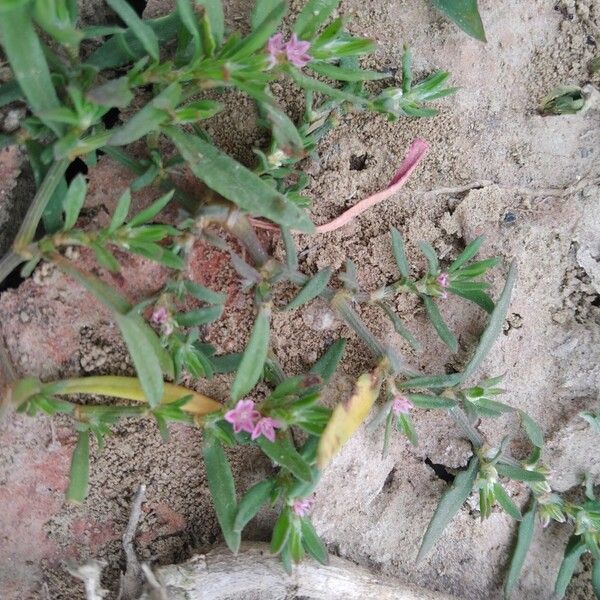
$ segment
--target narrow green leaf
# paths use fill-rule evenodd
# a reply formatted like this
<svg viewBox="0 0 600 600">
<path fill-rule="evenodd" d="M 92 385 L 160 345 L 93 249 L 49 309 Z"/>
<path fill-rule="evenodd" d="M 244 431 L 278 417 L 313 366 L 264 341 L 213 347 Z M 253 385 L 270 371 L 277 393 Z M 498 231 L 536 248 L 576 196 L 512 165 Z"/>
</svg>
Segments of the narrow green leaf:
<svg viewBox="0 0 600 600">
<path fill-rule="evenodd" d="M 399 429 L 407 438 L 412 445 L 416 447 L 418 446 L 418 436 L 411 418 L 409 414 L 399 414 L 397 418 L 397 424 Z"/>
<path fill-rule="evenodd" d="M 252 30 L 256 30 L 276 7 L 280 2 L 280 0 L 261 0 L 254 3 L 254 8 L 251 15 L 251 24 Z"/>
<path fill-rule="evenodd" d="M 71 183 L 63 202 L 63 206 L 65 217 L 63 228 L 66 231 L 71 230 L 74 226 L 85 201 L 87 190 L 87 184 L 83 174 L 78 174 Z"/>
<path fill-rule="evenodd" d="M 34 113 L 40 115 L 49 110 L 59 107 L 59 101 L 51 77 L 43 49 L 34 28 L 30 12 L 31 6 L 26 2 L 19 2 L 3 13 L 0 19 L 0 39 L 2 39 L 2 46 L 20 88 Z M 43 118 L 41 119 L 56 134 L 60 136 L 63 130 L 61 126 Z"/>
<path fill-rule="evenodd" d="M 406 394 L 406 396 L 414 405 L 416 407 L 424 409 L 448 409 L 455 406 L 456 402 L 452 400 L 438 396 L 419 394 Z"/>
<path fill-rule="evenodd" d="M 19 85 L 17 81 L 14 79 L 0 85 L 0 108 L 12 102 L 24 100 L 24 96 Z"/>
<path fill-rule="evenodd" d="M 517 276 L 516 265 L 513 261 L 511 265 L 503 290 L 490 317 L 487 325 L 482 335 L 478 346 L 473 356 L 465 368 L 462 381 L 466 380 L 470 376 L 475 373 L 491 349 L 496 339 L 501 333 L 509 307 L 512 291 Z"/>
<path fill-rule="evenodd" d="M 298 258 L 294 240 L 288 227 L 281 227 L 281 234 L 285 249 L 286 255 L 286 264 L 288 269 L 292 272 L 298 270 Z"/>
<path fill-rule="evenodd" d="M 246 525 L 258 512 L 263 505 L 268 502 L 275 485 L 274 480 L 268 479 L 258 483 L 250 488 L 246 493 L 240 502 L 238 508 L 233 527 L 234 531 L 241 532 Z"/>
<path fill-rule="evenodd" d="M 447 289 L 451 293 L 455 295 L 466 299 L 478 305 L 491 315 L 495 307 L 493 300 L 484 292 L 481 290 L 476 290 L 462 289 L 457 286 L 453 285 Z"/>
<path fill-rule="evenodd" d="M 282 552 L 287 543 L 292 528 L 290 510 L 286 505 L 276 522 L 273 531 L 271 542 L 271 552 L 276 555 Z"/>
<path fill-rule="evenodd" d="M 248 344 L 245 350 L 235 378 L 231 388 L 231 398 L 235 401 L 239 400 L 249 392 L 256 384 L 261 376 L 267 355 L 269 343 L 270 331 L 270 307 L 262 305 L 259 310 L 258 315 L 253 327 Z"/>
<path fill-rule="evenodd" d="M 566 547 L 564 555 L 555 584 L 554 594 L 558 600 L 562 599 L 570 582 L 581 557 L 586 551 L 587 548 L 581 536 L 573 535 L 570 539 Z"/>
<path fill-rule="evenodd" d="M 219 319 L 223 311 L 223 305 L 215 305 L 213 306 L 200 308 L 186 313 L 177 314 L 176 318 L 177 324 L 182 327 L 191 327 L 203 325 Z"/>
<path fill-rule="evenodd" d="M 308 553 L 319 562 L 324 565 L 328 564 L 329 560 L 327 549 L 325 545 L 317 534 L 311 521 L 307 518 L 302 518 L 301 523 L 302 541 Z"/>
<path fill-rule="evenodd" d="M 403 238 L 396 228 L 392 227 L 391 230 L 392 245 L 394 257 L 396 261 L 399 270 L 403 278 L 408 279 L 410 276 L 410 269 L 406 255 Z"/>
<path fill-rule="evenodd" d="M 290 310 L 295 309 L 319 296 L 324 291 L 328 284 L 332 274 L 331 268 L 327 267 L 318 273 L 307 282 L 295 298 L 282 309 L 285 310 Z"/>
<path fill-rule="evenodd" d="M 207 20 L 210 26 L 210 30 L 218 46 L 221 45 L 223 41 L 225 28 L 223 7 L 221 0 L 196 0 L 197 4 L 204 6 Z"/>
<path fill-rule="evenodd" d="M 193 173 L 211 188 L 249 213 L 265 217 L 281 225 L 307 232 L 313 231 L 314 227 L 305 212 L 277 191 L 255 174 L 221 151 L 198 137 L 187 134 L 173 127 L 167 127 L 164 132 L 172 139 L 182 156 L 188 162 Z"/>
<path fill-rule="evenodd" d="M 194 11 L 191 2 L 193 0 L 177 0 L 176 4 L 178 13 L 182 23 L 194 40 L 194 46 L 198 55 L 201 47 L 200 34 L 198 24 L 198 18 Z"/>
<path fill-rule="evenodd" d="M 500 462 L 495 465 L 498 472 L 501 476 L 504 476 L 514 480 L 526 482 L 532 482 L 545 481 L 545 476 L 541 473 L 524 469 L 515 465 L 508 465 Z"/>
<path fill-rule="evenodd" d="M 390 74 L 367 70 L 345 68 L 321 61 L 312 61 L 309 65 L 312 70 L 320 74 L 335 80 L 352 82 L 376 80 L 390 78 Z"/>
<path fill-rule="evenodd" d="M 482 21 L 478 9 L 477 0 L 432 0 L 433 5 L 444 14 L 466 33 L 472 37 L 481 41 L 486 42 L 486 37 Z"/>
<path fill-rule="evenodd" d="M 439 271 L 439 263 L 436 252 L 431 245 L 425 242 L 419 242 L 419 247 L 421 251 L 424 255 L 427 261 L 428 265 L 428 270 L 429 274 L 433 275 L 437 275 Z"/>
<path fill-rule="evenodd" d="M 107 4 L 114 10 L 130 29 L 140 42 L 146 51 L 155 61 L 159 61 L 159 45 L 157 37 L 152 28 L 142 21 L 130 5 L 124 0 L 106 0 Z"/>
<path fill-rule="evenodd" d="M 234 527 L 237 511 L 237 504 L 234 479 L 228 459 L 219 441 L 211 435 L 207 435 L 203 445 L 203 455 L 207 479 L 218 521 L 228 546 L 233 553 L 237 554 L 241 541 L 240 531 L 236 531 Z"/>
<path fill-rule="evenodd" d="M 333 343 L 311 368 L 310 372 L 320 376 L 324 383 L 328 383 L 333 375 L 345 351 L 346 339 L 340 338 Z"/>
<path fill-rule="evenodd" d="M 275 442 L 271 442 L 261 435 L 257 440 L 258 445 L 267 456 L 277 464 L 289 470 L 294 476 L 303 481 L 308 482 L 312 482 L 312 473 L 309 465 L 296 450 L 293 444 L 287 436 L 279 438 L 277 438 Z"/>
<path fill-rule="evenodd" d="M 221 293 L 216 292 L 206 287 L 189 280 L 187 280 L 183 283 L 188 293 L 197 299 L 212 304 L 223 304 L 226 300 L 226 295 Z"/>
<path fill-rule="evenodd" d="M 513 590 L 519 579 L 521 571 L 523 566 L 532 541 L 535 527 L 536 505 L 535 500 L 531 507 L 525 514 L 519 526 L 517 540 L 511 559 L 507 577 L 504 586 L 504 598 L 508 600 Z"/>
<path fill-rule="evenodd" d="M 264 18 L 258 26 L 254 28 L 252 33 L 244 38 L 236 47 L 232 55 L 233 60 L 249 56 L 260 50 L 265 46 L 269 39 L 277 30 L 282 20 L 287 8 L 286 2 L 279 1 L 273 8 Z M 262 2 L 264 4 L 269 4 L 269 2 Z M 257 2 L 258 6 L 261 2 Z"/>
<path fill-rule="evenodd" d="M 181 100 L 181 87 L 176 81 L 166 88 L 157 96 L 148 102 L 142 109 L 137 112 L 121 126 L 111 131 L 112 135 L 109 139 L 109 145 L 119 146 L 128 144 L 137 140 L 151 132 L 156 130 L 165 123 L 171 120 L 170 111 L 174 110 Z"/>
<path fill-rule="evenodd" d="M 282 150 L 287 156 L 296 157 L 301 157 L 304 153 L 304 143 L 294 124 L 288 116 L 280 109 L 272 103 L 260 103 L 266 114 L 266 118 L 271 127 L 272 133 L 278 148 Z"/>
<path fill-rule="evenodd" d="M 460 383 L 463 377 L 461 373 L 455 373 L 451 374 L 434 376 L 425 376 L 413 377 L 396 385 L 400 388 L 448 388 L 453 387 L 459 383 Z"/>
<path fill-rule="evenodd" d="M 66 494 L 66 499 L 71 502 L 78 504 L 82 504 L 87 495 L 89 480 L 89 430 L 78 431 L 78 440 L 72 455 L 70 471 L 69 484 Z"/>
<path fill-rule="evenodd" d="M 129 187 L 120 197 L 112 217 L 108 230 L 109 233 L 114 233 L 125 221 L 129 211 L 131 200 L 131 193 Z"/>
<path fill-rule="evenodd" d="M 453 517 L 460 509 L 468 497 L 471 493 L 479 468 L 479 461 L 477 457 L 473 456 L 470 461 L 467 469 L 456 476 L 453 485 L 446 491 L 442 497 L 434 515 L 430 522 L 423 538 L 422 544 L 417 557 L 418 562 L 429 552 Z"/>
<path fill-rule="evenodd" d="M 592 587 L 597 599 L 600 600 L 600 560 L 595 560 L 593 564 L 592 571 Z"/>
<path fill-rule="evenodd" d="M 338 5 L 341 0 L 308 0 L 300 14 L 298 16 L 294 25 L 293 30 L 300 38 L 307 39 L 312 39 L 322 24 L 327 20 Z"/>
<path fill-rule="evenodd" d="M 434 300 L 426 295 L 422 294 L 421 298 L 425 306 L 428 317 L 439 336 L 450 349 L 455 353 L 458 351 L 458 343 L 456 338 L 446 324 Z"/>
<path fill-rule="evenodd" d="M 318 92 L 340 102 L 348 102 L 359 107 L 367 104 L 368 100 L 356 94 L 351 93 L 342 89 L 335 88 L 319 80 L 310 77 L 298 70 L 288 65 L 288 72 L 294 81 L 301 87 L 306 90 Z"/>
<path fill-rule="evenodd" d="M 154 202 L 151 205 L 134 216 L 128 223 L 129 227 L 137 227 L 150 221 L 162 211 L 172 198 L 175 190 L 171 190 Z"/>
<path fill-rule="evenodd" d="M 528 437 L 533 444 L 538 448 L 542 448 L 544 444 L 544 438 L 543 433 L 540 427 L 528 414 L 523 411 L 519 411 L 519 415 L 521 420 L 521 423 Z"/>
<path fill-rule="evenodd" d="M 393 308 L 384 302 L 381 302 L 380 305 L 392 323 L 396 332 L 408 341 L 411 346 L 418 352 L 421 350 L 421 345 L 411 332 L 405 327 L 399 317 L 393 309 Z"/>
<path fill-rule="evenodd" d="M 110 250 L 98 244 L 92 244 L 92 248 L 94 251 L 97 260 L 100 265 L 110 271 L 115 273 L 120 271 L 120 266 L 117 260 Z"/>
<path fill-rule="evenodd" d="M 518 521 L 522 521 L 522 516 L 520 511 L 509 496 L 503 486 L 499 483 L 494 483 L 494 494 L 496 499 L 498 503 L 509 516 Z"/>
<path fill-rule="evenodd" d="M 480 236 L 474 240 L 466 246 L 459 256 L 453 261 L 448 270 L 451 273 L 456 271 L 463 265 L 473 258 L 479 251 L 485 240 L 485 236 Z"/>
</svg>

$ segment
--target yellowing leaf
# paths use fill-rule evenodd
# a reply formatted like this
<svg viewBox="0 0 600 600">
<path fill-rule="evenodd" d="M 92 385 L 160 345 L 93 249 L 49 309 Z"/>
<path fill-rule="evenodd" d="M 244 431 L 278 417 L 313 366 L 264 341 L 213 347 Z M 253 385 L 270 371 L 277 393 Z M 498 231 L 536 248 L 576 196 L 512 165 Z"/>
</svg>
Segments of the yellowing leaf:
<svg viewBox="0 0 600 600">
<path fill-rule="evenodd" d="M 357 381 L 353 395 L 349 400 L 338 405 L 335 409 L 324 431 L 319 443 L 317 457 L 317 468 L 323 468 L 355 432 L 364 420 L 378 396 L 381 385 L 381 379 L 376 370 L 374 374 L 362 374 Z"/>
</svg>

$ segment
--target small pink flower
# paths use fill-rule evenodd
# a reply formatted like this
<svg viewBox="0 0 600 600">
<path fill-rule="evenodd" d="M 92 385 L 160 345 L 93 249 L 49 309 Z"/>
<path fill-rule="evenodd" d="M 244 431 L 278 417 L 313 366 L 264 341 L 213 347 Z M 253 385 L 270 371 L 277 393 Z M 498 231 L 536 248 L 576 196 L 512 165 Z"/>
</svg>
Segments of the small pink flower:
<svg viewBox="0 0 600 600">
<path fill-rule="evenodd" d="M 300 517 L 304 517 L 310 513 L 314 505 L 315 501 L 314 496 L 308 497 L 295 499 L 292 505 L 292 509 L 295 515 Z"/>
<path fill-rule="evenodd" d="M 286 44 L 285 49 L 288 60 L 294 65 L 300 68 L 304 67 L 311 59 L 310 55 L 307 53 L 311 45 L 309 41 L 303 41 L 299 40 L 296 34 L 293 34 L 290 41 Z"/>
<path fill-rule="evenodd" d="M 268 68 L 272 68 L 285 57 L 286 47 L 282 33 L 277 33 L 268 40 L 267 47 L 268 59 L 269 63 Z"/>
<path fill-rule="evenodd" d="M 254 409 L 254 401 L 250 400 L 239 400 L 234 409 L 229 410 L 224 416 L 225 420 L 233 425 L 234 432 L 237 433 L 244 431 L 248 433 L 253 433 L 255 426 L 255 421 L 260 418 L 260 413 Z"/>
<path fill-rule="evenodd" d="M 407 397 L 402 395 L 399 395 L 394 398 L 392 409 L 395 415 L 399 416 L 401 414 L 408 414 L 413 407 L 413 405 Z"/>
<path fill-rule="evenodd" d="M 443 288 L 448 288 L 450 284 L 450 281 L 449 274 L 445 272 L 442 272 L 437 278 L 437 283 Z"/>
<path fill-rule="evenodd" d="M 273 419 L 270 417 L 261 417 L 255 425 L 252 432 L 251 439 L 253 440 L 257 439 L 261 434 L 270 441 L 274 443 L 276 434 L 275 429 L 281 427 L 281 425 L 278 421 Z"/>
<path fill-rule="evenodd" d="M 151 316 L 151 322 L 156 325 L 163 325 L 167 323 L 169 316 L 167 311 L 164 306 L 160 306 L 155 308 Z"/>
</svg>

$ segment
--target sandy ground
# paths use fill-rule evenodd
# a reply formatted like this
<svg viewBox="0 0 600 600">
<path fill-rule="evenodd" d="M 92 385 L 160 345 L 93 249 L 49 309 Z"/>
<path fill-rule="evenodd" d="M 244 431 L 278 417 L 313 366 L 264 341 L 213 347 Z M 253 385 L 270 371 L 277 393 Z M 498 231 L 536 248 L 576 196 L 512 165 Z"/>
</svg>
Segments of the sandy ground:
<svg viewBox="0 0 600 600">
<path fill-rule="evenodd" d="M 432 119 L 389 122 L 362 114 L 347 115 L 319 147 L 318 158 L 307 163 L 315 222 L 322 223 L 388 182 L 410 141 L 419 135 L 430 141 L 431 153 L 403 192 L 338 232 L 318 237 L 298 237 L 303 269 L 310 273 L 329 263 L 339 270 L 347 257 L 356 261 L 361 285 L 370 290 L 395 276 L 387 231 L 393 224 L 403 233 L 416 271 L 424 266 L 415 246 L 420 239 L 430 242 L 447 261 L 480 233 L 488 236 L 484 254 L 518 261 L 519 278 L 504 333 L 484 365 L 482 375 L 505 374 L 506 402 L 529 412 L 542 426 L 548 441 L 544 459 L 552 469 L 555 489 L 577 495 L 583 471 L 599 476 L 598 438 L 577 413 L 597 405 L 600 386 L 600 189 L 599 168 L 600 116 L 595 89 L 589 88 L 588 109 L 574 116 L 542 117 L 535 112 L 539 98 L 558 83 L 590 83 L 587 62 L 598 54 L 600 3 L 596 0 L 480 1 L 489 41 L 487 46 L 470 39 L 440 17 L 425 0 L 343 0 L 340 12 L 352 18 L 350 28 L 381 43 L 369 67 L 399 69 L 403 42 L 412 46 L 418 76 L 439 68 L 449 70 L 460 93 L 439 103 L 440 115 Z M 188 558 L 195 549 L 209 547 L 221 538 L 205 487 L 198 432 L 176 428 L 171 442 L 163 444 L 153 424 L 138 422 L 119 425 L 103 453 L 94 452 L 90 496 L 84 507 L 65 506 L 62 495 L 74 438 L 67 421 L 11 417 L 0 424 L 0 586 L 3 598 L 79 598 L 63 561 L 106 558 L 108 586 L 124 563 L 120 542 L 132 496 L 139 482 L 148 484 L 148 496 L 138 542 L 141 557 L 166 564 Z M 333 552 L 389 576 L 470 600 L 497 599 L 515 531 L 514 523 L 500 511 L 481 524 L 475 502 L 464 507 L 431 555 L 418 567 L 414 561 L 423 531 L 446 484 L 424 460 L 452 469 L 465 465 L 470 449 L 448 418 L 422 411 L 415 419 L 421 442 L 416 450 L 397 435 L 385 460 L 380 459 L 381 432 L 361 430 L 328 469 L 318 490 L 314 522 Z M 0 296 L 0 329 L 17 369 L 49 378 L 78 373 L 131 373 L 131 366 L 113 324 L 101 308 L 61 274 L 42 266 L 30 280 Z M 345 361 L 326 395 L 329 403 L 343 398 L 356 376 L 370 366 L 365 349 L 338 320 L 324 330 L 318 326 L 324 307 L 315 304 L 291 314 L 276 316 L 272 347 L 290 374 L 301 371 L 341 334 L 351 338 Z M 481 330 L 485 316 L 475 307 L 449 299 L 443 311 L 459 337 L 459 354 L 452 356 L 438 340 L 415 303 L 401 299 L 396 307 L 426 348 L 417 356 L 393 331 L 382 315 L 370 310 L 362 314 L 375 331 L 427 373 L 461 367 Z M 206 334 L 226 351 L 242 348 L 252 310 L 221 255 L 199 245 L 189 275 L 229 294 L 230 313 Z M 554 525 L 538 531 L 515 599 L 549 599 L 569 527 Z M 237 112 L 216 118 L 211 130 L 218 142 L 242 160 L 250 160 L 249 145 L 262 137 L 253 122 L 251 103 L 233 99 Z M 132 298 L 141 298 L 161 284 L 162 270 L 125 255 L 123 277 L 111 281 Z M 127 183 L 127 175 L 105 159 L 92 177 L 90 206 L 110 205 Z M 232 456 L 241 490 L 262 477 L 271 466 L 246 448 Z M 592 598 L 587 562 L 568 590 L 570 600 Z M 508 416 L 481 427 L 492 442 L 517 429 Z M 251 2 L 226 2 L 229 24 L 242 27 Z M 249 530 L 248 539 L 266 540 L 273 515 L 265 512 Z M 226 379 L 188 383 L 219 398 L 227 397 Z M 299 108 L 293 92 L 283 85 L 276 92 L 294 109 Z M 526 489 L 516 484 L 509 489 L 518 504 L 527 502 Z M 164 10 L 166 2 L 149 2 L 148 14 Z M 365 155 L 365 169 L 353 170 L 353 157 Z M 495 291 L 500 288 L 505 268 L 494 274 Z M 517 437 L 512 445 L 517 452 L 523 440 Z"/>
</svg>

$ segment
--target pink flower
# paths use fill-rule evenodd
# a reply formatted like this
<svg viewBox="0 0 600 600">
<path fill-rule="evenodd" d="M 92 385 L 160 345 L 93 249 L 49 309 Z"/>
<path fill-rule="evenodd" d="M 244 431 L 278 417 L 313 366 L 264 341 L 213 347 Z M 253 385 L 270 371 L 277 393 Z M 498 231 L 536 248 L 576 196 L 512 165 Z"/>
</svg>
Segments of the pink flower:
<svg viewBox="0 0 600 600">
<path fill-rule="evenodd" d="M 292 509 L 295 515 L 301 517 L 305 517 L 312 509 L 314 505 L 315 501 L 314 496 L 308 497 L 295 499 L 292 505 Z"/>
<path fill-rule="evenodd" d="M 251 439 L 253 440 L 257 439 L 261 434 L 270 441 L 274 443 L 276 434 L 275 429 L 281 427 L 281 425 L 278 421 L 273 419 L 270 417 L 261 417 L 255 425 L 252 432 Z"/>
<path fill-rule="evenodd" d="M 437 282 L 442 288 L 446 288 L 450 286 L 450 281 L 449 274 L 445 272 L 442 272 L 437 278 Z"/>
<path fill-rule="evenodd" d="M 169 316 L 167 311 L 164 306 L 160 306 L 155 308 L 151 316 L 151 322 L 156 325 L 163 325 L 167 323 Z"/>
<path fill-rule="evenodd" d="M 399 416 L 401 414 L 408 414 L 413 407 L 413 405 L 407 397 L 402 395 L 399 395 L 394 398 L 392 409 L 395 415 Z"/>
<path fill-rule="evenodd" d="M 295 33 L 293 34 L 290 41 L 286 44 L 285 49 L 288 60 L 294 65 L 300 68 L 304 67 L 311 59 L 310 55 L 307 53 L 311 45 L 309 41 L 300 41 Z"/>
<path fill-rule="evenodd" d="M 282 33 L 277 33 L 268 40 L 267 47 L 268 58 L 269 64 L 268 69 L 272 68 L 285 57 L 286 47 Z"/>
<path fill-rule="evenodd" d="M 255 421 L 260 418 L 260 413 L 254 409 L 254 401 L 250 400 L 239 400 L 234 409 L 229 410 L 224 417 L 226 421 L 232 424 L 235 433 L 242 431 L 253 433 L 255 426 Z"/>
</svg>

